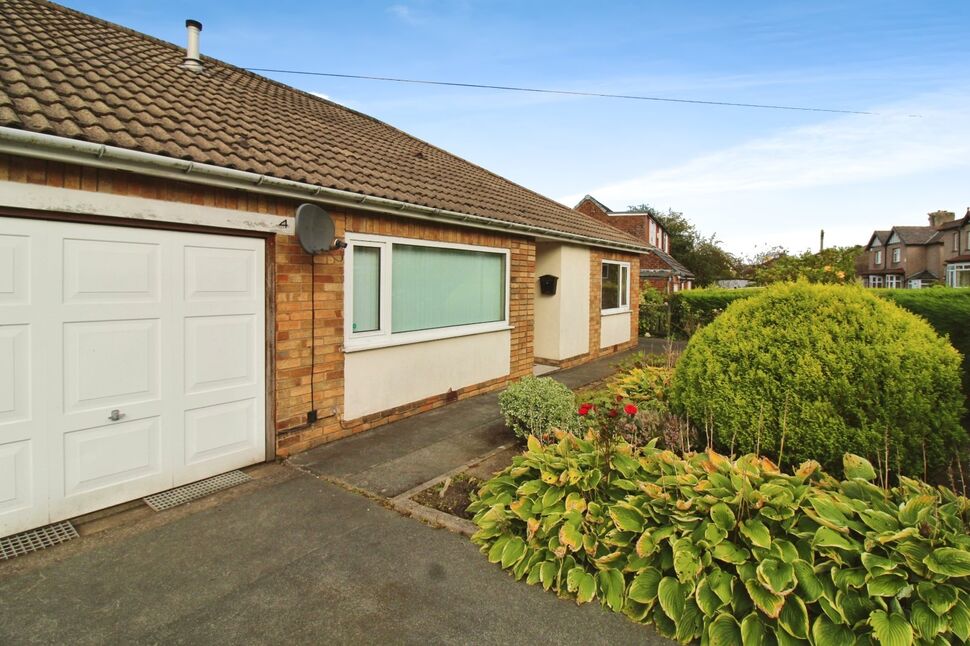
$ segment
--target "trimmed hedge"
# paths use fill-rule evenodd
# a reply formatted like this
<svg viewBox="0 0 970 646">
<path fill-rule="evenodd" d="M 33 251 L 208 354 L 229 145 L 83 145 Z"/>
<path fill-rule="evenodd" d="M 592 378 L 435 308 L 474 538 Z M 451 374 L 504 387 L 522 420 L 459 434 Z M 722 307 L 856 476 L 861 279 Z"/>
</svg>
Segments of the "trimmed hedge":
<svg viewBox="0 0 970 646">
<path fill-rule="evenodd" d="M 970 397 L 970 289 L 941 288 L 918 290 L 892 289 L 876 289 L 870 291 L 924 318 L 940 335 L 948 335 L 951 343 L 963 355 L 963 381 L 964 393 Z M 717 289 L 696 289 L 674 294 L 670 296 L 671 316 L 671 326 L 673 334 L 681 338 L 688 338 L 700 328 L 710 323 L 733 302 L 751 297 L 761 292 L 764 288 L 746 288 L 737 290 Z"/>
<path fill-rule="evenodd" d="M 963 356 L 963 379 L 964 393 L 970 396 L 970 289 L 939 288 L 916 290 L 874 290 L 877 295 L 892 301 L 909 311 L 922 317 L 941 335 L 947 335 L 951 343 Z"/>
<path fill-rule="evenodd" d="M 674 335 L 680 338 L 689 338 L 700 328 L 710 323 L 732 303 L 740 299 L 748 298 L 760 292 L 763 288 L 726 289 L 716 288 L 700 288 L 675 293 L 670 296 L 671 320 L 671 328 Z"/>
<path fill-rule="evenodd" d="M 737 301 L 692 338 L 677 364 L 671 396 L 675 409 L 689 417 L 697 427 L 712 434 L 714 448 L 729 453 L 758 453 L 797 464 L 813 458 L 835 472 L 844 452 L 860 454 L 898 475 L 944 474 L 957 450 L 967 447 L 968 435 L 958 424 L 963 411 L 959 354 L 921 318 L 862 288 L 799 283 L 775 284 L 752 297 Z"/>
<path fill-rule="evenodd" d="M 592 441 L 561 433 L 559 443 L 545 446 L 530 438 L 528 451 L 482 486 L 469 509 L 479 530 L 472 538 L 492 562 L 500 564 L 518 579 L 583 603 L 594 601 L 637 622 L 652 623 L 660 633 L 686 644 L 696 640 L 709 645 L 809 643 L 824 646 L 879 643 L 889 645 L 965 643 L 970 636 L 970 500 L 907 478 L 891 490 L 874 486 L 875 468 L 858 456 L 845 455 L 846 480 L 839 481 L 823 473 L 816 462 L 805 463 L 789 476 L 767 460 L 750 454 L 733 461 L 711 452 L 682 457 L 648 446 L 638 452 L 622 442 L 608 459 Z"/>
</svg>

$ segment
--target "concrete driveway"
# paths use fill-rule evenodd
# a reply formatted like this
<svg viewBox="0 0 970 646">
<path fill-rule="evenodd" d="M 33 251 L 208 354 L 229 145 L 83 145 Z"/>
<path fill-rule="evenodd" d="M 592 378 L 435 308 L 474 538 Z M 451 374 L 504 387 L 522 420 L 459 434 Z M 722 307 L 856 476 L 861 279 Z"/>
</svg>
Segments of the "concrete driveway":
<svg viewBox="0 0 970 646">
<path fill-rule="evenodd" d="M 146 515 L 129 526 L 111 529 L 43 552 L 0 563 L 0 644 L 226 644 L 305 643 L 350 644 L 373 643 L 414 644 L 601 644 L 668 643 L 651 630 L 590 604 L 582 607 L 516 581 L 483 558 L 466 538 L 407 519 L 368 498 L 345 490 L 285 465 L 261 466 L 257 481 L 168 512 Z"/>
</svg>

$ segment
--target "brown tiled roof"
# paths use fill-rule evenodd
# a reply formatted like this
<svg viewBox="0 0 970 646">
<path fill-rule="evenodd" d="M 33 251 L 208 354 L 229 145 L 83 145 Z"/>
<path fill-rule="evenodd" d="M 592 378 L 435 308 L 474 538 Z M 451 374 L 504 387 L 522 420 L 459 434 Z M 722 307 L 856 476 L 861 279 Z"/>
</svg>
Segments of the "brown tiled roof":
<svg viewBox="0 0 970 646">
<path fill-rule="evenodd" d="M 879 240 L 884 246 L 891 235 L 891 231 L 887 230 L 877 230 L 873 232 L 873 233 L 866 248 L 870 248 L 874 238 Z"/>
<path fill-rule="evenodd" d="M 0 0 L 0 125 L 241 170 L 346 191 L 615 242 L 643 247 L 643 242 L 361 113 L 205 56 L 203 73 L 181 68 L 183 48 L 54 4 L 32 0 Z"/>
<path fill-rule="evenodd" d="M 935 228 L 927 226 L 896 226 L 892 229 L 899 237 L 902 243 L 909 245 L 922 245 L 931 242 L 937 232 Z"/>
</svg>

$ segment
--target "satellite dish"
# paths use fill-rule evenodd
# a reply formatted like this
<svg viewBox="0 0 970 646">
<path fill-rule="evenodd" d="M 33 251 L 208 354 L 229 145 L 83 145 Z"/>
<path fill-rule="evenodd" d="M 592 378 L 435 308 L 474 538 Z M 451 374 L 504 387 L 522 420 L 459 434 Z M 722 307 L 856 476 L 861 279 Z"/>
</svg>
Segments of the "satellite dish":
<svg viewBox="0 0 970 646">
<path fill-rule="evenodd" d="M 335 226 L 328 212 L 313 204 L 302 204 L 297 208 L 295 229 L 298 240 L 302 248 L 308 253 L 316 255 L 323 252 L 346 247 L 346 243 L 335 238 Z"/>
</svg>

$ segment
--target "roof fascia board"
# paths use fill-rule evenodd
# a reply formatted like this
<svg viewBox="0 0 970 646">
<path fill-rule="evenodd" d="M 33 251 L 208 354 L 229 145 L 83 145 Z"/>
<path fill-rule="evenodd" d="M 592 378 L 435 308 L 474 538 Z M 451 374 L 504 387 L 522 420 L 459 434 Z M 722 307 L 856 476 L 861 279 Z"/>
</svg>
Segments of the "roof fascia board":
<svg viewBox="0 0 970 646">
<path fill-rule="evenodd" d="M 366 195 L 239 170 L 199 163 L 117 147 L 6 127 L 0 127 L 0 153 L 98 167 L 276 196 L 312 200 L 328 204 L 404 217 L 456 224 L 462 226 L 530 236 L 541 236 L 583 245 L 642 254 L 651 251 L 651 247 L 616 242 L 529 225 L 511 223 L 496 219 Z"/>
</svg>

